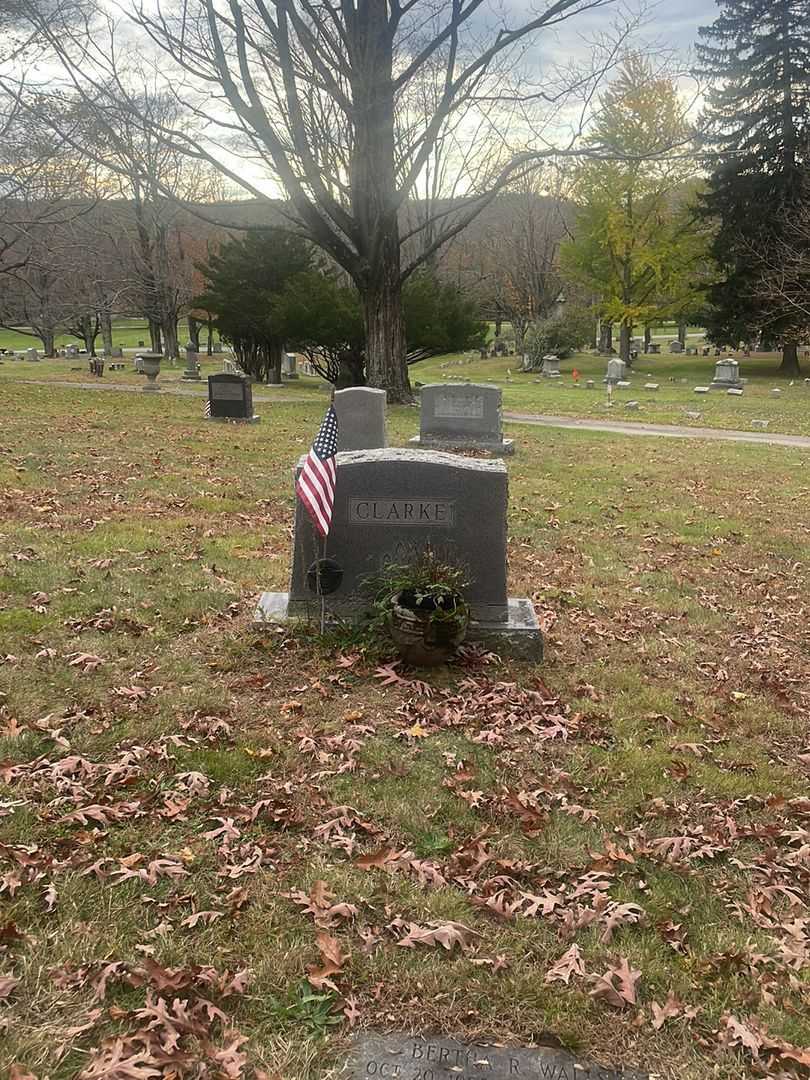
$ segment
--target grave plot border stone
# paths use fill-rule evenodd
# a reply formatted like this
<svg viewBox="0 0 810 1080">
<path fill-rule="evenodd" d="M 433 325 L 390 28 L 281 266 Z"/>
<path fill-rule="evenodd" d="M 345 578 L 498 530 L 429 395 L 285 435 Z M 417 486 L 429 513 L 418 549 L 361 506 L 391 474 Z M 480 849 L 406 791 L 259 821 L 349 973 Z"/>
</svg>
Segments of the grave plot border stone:
<svg viewBox="0 0 810 1080">
<path fill-rule="evenodd" d="M 440 558 L 454 558 L 462 538 L 461 560 L 469 574 L 472 618 L 467 639 L 482 642 L 501 655 L 536 661 L 543 659 L 543 637 L 530 599 L 507 597 L 506 563 L 508 475 L 503 461 L 483 461 L 435 451 L 392 448 L 339 453 L 332 529 L 325 545 L 326 558 L 335 561 L 345 572 L 339 589 L 325 598 L 326 612 L 333 618 L 361 623 L 367 616 L 370 604 L 362 589 L 363 582 L 378 572 L 384 559 L 406 561 L 411 551 L 430 545 Z M 307 585 L 308 571 L 324 555 L 324 547 L 297 499 L 289 592 L 263 592 L 254 616 L 257 624 L 320 621 L 320 600 Z M 296 466 L 299 472 L 306 458 L 302 457 Z M 409 549 L 400 556 L 400 547 Z"/>
<path fill-rule="evenodd" d="M 648 1073 L 631 1068 L 612 1068 L 601 1066 L 557 1047 L 509 1047 L 488 1045 L 484 1043 L 467 1043 L 441 1036 L 412 1036 L 405 1034 L 384 1035 L 371 1032 L 356 1036 L 347 1061 L 338 1080 L 472 1080 L 479 1077 L 483 1080 L 650 1080 Z"/>
</svg>

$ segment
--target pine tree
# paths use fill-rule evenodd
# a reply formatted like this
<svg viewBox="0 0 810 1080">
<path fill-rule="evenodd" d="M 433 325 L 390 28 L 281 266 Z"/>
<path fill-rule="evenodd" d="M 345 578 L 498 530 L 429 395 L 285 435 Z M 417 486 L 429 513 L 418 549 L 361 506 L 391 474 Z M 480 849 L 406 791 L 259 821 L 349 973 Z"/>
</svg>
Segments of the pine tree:
<svg viewBox="0 0 810 1080">
<path fill-rule="evenodd" d="M 710 292 L 709 334 L 717 343 L 732 344 L 762 336 L 765 343 L 783 347 L 782 372 L 793 376 L 799 372 L 797 338 L 805 328 L 804 320 L 786 310 L 775 317 L 760 283 L 768 270 L 767 253 L 777 250 L 784 243 L 792 209 L 802 203 L 810 166 L 810 0 L 717 0 L 721 12 L 713 24 L 700 30 L 702 41 L 697 48 L 700 74 L 712 81 L 701 126 L 714 165 L 701 210 L 716 223 L 712 253 L 724 274 Z"/>
</svg>

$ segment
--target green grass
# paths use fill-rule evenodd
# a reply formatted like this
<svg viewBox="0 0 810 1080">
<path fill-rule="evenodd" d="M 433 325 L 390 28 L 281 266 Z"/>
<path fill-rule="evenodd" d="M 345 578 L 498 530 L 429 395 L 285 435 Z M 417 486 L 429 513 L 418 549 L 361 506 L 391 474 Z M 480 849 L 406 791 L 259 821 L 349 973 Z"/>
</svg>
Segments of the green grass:
<svg viewBox="0 0 810 1080">
<path fill-rule="evenodd" d="M 147 996 L 161 993 L 144 964 L 250 972 L 246 993 L 221 996 L 211 988 L 161 992 L 166 999 L 212 1000 L 228 1019 L 209 1025 L 213 1046 L 226 1045 L 226 1027 L 245 1035 L 246 1079 L 257 1069 L 286 1080 L 319 1080 L 341 1061 L 350 1034 L 342 1003 L 353 1001 L 359 1028 L 413 1030 L 526 1044 L 548 1031 L 589 1058 L 637 1064 L 668 1080 L 734 1080 L 769 1068 L 717 1042 L 722 1017 L 759 1018 L 775 1041 L 810 1043 L 807 967 L 787 963 L 788 924 L 807 913 L 776 892 L 763 916 L 749 911 L 752 891 L 772 883 L 807 896 L 804 864 L 795 857 L 806 822 L 810 650 L 806 456 L 789 449 L 629 439 L 603 434 L 514 426 L 518 452 L 509 464 L 509 592 L 533 598 L 546 632 L 547 659 L 539 669 L 515 663 L 429 673 L 431 698 L 408 686 L 383 688 L 373 674 L 377 656 L 360 640 L 326 647 L 307 633 L 258 634 L 250 618 L 259 591 L 284 588 L 289 571 L 293 463 L 318 427 L 325 398 L 304 382 L 292 392 L 310 400 L 261 404 L 262 424 L 244 429 L 204 423 L 196 398 L 92 393 L 2 380 L 0 397 L 5 423 L 0 446 L 0 810 L 0 881 L 21 880 L 1 893 L 0 972 L 21 982 L 0 1005 L 0 1075 L 16 1062 L 51 1080 L 74 1080 L 110 1035 L 136 1032 Z M 449 723 L 443 704 L 471 680 L 532 690 L 539 675 L 570 724 L 569 739 L 545 741 L 513 721 L 485 737 L 500 710 L 472 695 L 458 722 Z M 597 873 L 607 873 L 609 901 L 641 905 L 644 922 L 621 924 L 605 942 L 601 923 L 567 931 L 560 916 L 503 918 L 475 901 L 560 891 L 569 910 L 594 907 L 593 894 L 571 895 Z M 642 972 L 636 1007 L 618 1011 L 590 996 L 587 978 L 547 984 L 546 971 L 574 942 L 594 975 L 623 956 Z M 331 990 L 309 993 L 306 969 L 318 965 L 317 926 L 293 898 L 320 880 L 348 911 L 328 927 L 347 959 Z M 399 948 L 405 926 L 458 922 L 473 931 L 466 949 Z M 187 875 L 116 883 L 104 875 L 139 853 L 136 868 L 167 859 Z M 672 864 L 655 851 L 655 841 L 686 834 L 709 851 Z M 653 1030 L 651 1009 L 671 991 L 696 1014 Z M 403 446 L 417 424 L 414 408 L 390 409 L 389 441 Z M 385 847 L 404 854 L 401 868 L 360 870 L 354 860 Z M 72 811 L 95 804 L 132 807 L 106 822 L 70 820 Z M 101 1001 L 92 988 L 103 965 L 121 961 Z M 532 828 L 520 817 L 518 796 L 538 807 Z M 211 923 L 182 924 L 206 909 L 224 913 Z M 409 737 L 416 709 L 429 734 Z M 230 822 L 240 835 L 205 837 Z M 340 655 L 360 649 L 353 667 L 339 666 Z M 44 891 L 52 881 L 57 897 L 49 912 Z"/>
<path fill-rule="evenodd" d="M 694 386 L 707 386 L 713 378 L 715 359 L 682 355 L 640 356 L 629 376 L 632 387 L 615 391 L 610 408 L 602 381 L 606 367 L 606 358 L 583 353 L 561 364 L 561 380 L 542 379 L 537 373 L 521 373 L 519 357 L 479 359 L 477 354 L 461 354 L 424 361 L 411 369 L 411 377 L 423 383 L 463 380 L 492 383 L 502 388 L 504 409 L 508 411 L 635 423 L 668 424 L 754 431 L 752 420 L 769 420 L 768 433 L 810 435 L 810 382 L 810 362 L 803 361 L 803 375 L 792 384 L 778 373 L 779 360 L 776 354 L 746 358 L 738 355 L 742 377 L 748 379 L 743 397 L 730 397 L 722 390 L 705 395 L 694 394 Z M 625 409 L 626 401 L 637 400 L 641 407 L 637 412 Z M 646 391 L 643 386 L 648 382 L 659 384 L 659 391 Z M 574 383 L 571 373 L 576 368 L 581 374 L 578 388 Z M 776 387 L 783 391 L 779 398 L 772 397 L 770 391 Z M 597 384 L 591 391 L 584 386 L 589 378 Z M 702 414 L 698 420 L 686 416 L 689 412 Z"/>
</svg>

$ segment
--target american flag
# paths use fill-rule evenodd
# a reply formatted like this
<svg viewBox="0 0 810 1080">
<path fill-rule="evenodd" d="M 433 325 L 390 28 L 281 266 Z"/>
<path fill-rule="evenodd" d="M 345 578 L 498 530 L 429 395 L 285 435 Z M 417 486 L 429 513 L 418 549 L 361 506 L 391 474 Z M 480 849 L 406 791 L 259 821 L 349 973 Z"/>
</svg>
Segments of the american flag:
<svg viewBox="0 0 810 1080">
<path fill-rule="evenodd" d="M 211 417 L 211 403 L 210 398 L 206 400 L 204 408 L 204 417 Z"/>
<path fill-rule="evenodd" d="M 309 452 L 296 484 L 296 493 L 309 514 L 318 533 L 323 537 L 328 536 L 332 515 L 336 477 L 336 463 L 338 423 L 334 407 L 330 406 Z"/>
</svg>

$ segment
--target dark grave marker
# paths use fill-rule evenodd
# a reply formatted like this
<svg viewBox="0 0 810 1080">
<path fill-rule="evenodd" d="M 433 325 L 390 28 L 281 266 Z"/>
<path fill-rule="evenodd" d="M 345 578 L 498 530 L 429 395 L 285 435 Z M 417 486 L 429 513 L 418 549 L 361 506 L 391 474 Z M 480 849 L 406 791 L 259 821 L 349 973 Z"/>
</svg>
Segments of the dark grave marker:
<svg viewBox="0 0 810 1080">
<path fill-rule="evenodd" d="M 228 420 L 252 423 L 258 422 L 259 417 L 253 414 L 252 387 L 250 379 L 242 375 L 222 373 L 207 377 L 210 406 L 210 420 Z"/>
<path fill-rule="evenodd" d="M 649 1080 L 648 1074 L 632 1069 L 603 1067 L 564 1050 L 549 1047 L 527 1048 L 497 1047 L 466 1043 L 440 1037 L 413 1037 L 405 1035 L 388 1035 L 365 1034 L 358 1037 L 341 1080 Z"/>
</svg>

